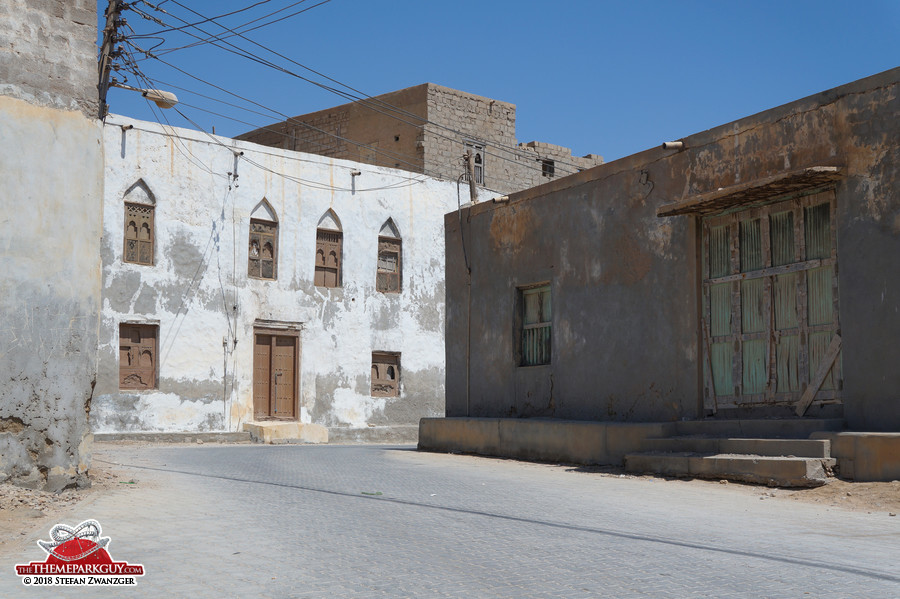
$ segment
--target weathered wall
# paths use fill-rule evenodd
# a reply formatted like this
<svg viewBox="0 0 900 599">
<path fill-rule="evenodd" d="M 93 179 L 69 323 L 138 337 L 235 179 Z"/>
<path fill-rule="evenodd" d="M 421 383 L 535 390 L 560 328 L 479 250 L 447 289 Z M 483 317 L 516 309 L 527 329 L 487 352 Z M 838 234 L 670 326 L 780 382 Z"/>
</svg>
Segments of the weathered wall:
<svg viewBox="0 0 900 599">
<path fill-rule="evenodd" d="M 280 148 L 301 151 L 424 173 L 430 176 L 455 181 L 463 172 L 464 141 L 481 140 L 486 144 L 484 187 L 489 191 L 504 193 L 525 189 L 603 162 L 602 156 L 573 157 L 568 148 L 540 142 L 516 144 L 516 105 L 428 83 L 374 97 L 370 100 L 347 104 L 297 117 L 240 135 L 238 139 Z M 542 170 L 541 159 L 555 160 L 555 175 L 546 177 Z"/>
<path fill-rule="evenodd" d="M 111 116 L 104 131 L 107 156 L 103 248 L 103 303 L 100 339 L 100 370 L 92 414 L 94 432 L 239 430 L 242 423 L 252 420 L 253 325 L 258 320 L 300 323 L 300 420 L 343 430 L 414 424 L 423 416 L 443 414 L 444 356 L 443 214 L 456 205 L 455 185 L 388 169 L 259 146 L 222 138 L 218 141 L 245 153 L 236 161 L 232 151 L 198 132 L 177 130 L 177 141 L 154 124 Z M 118 390 L 118 324 L 129 321 L 159 324 L 159 389 L 139 392 Z M 123 197 L 140 180 L 155 200 L 156 260 L 153 266 L 123 263 Z M 247 277 L 249 222 L 251 211 L 265 198 L 276 212 L 279 225 L 278 276 L 275 282 Z M 313 286 L 316 227 L 329 208 L 337 215 L 343 230 L 343 287 L 331 289 Z M 374 290 L 379 230 L 390 217 L 402 235 L 402 293 L 386 294 Z M 375 398 L 370 393 L 372 351 L 401 352 L 401 395 L 397 398 Z M 236 169 L 240 177 L 234 182 L 224 175 Z M 352 170 L 362 171 L 353 184 Z M 121 123 L 135 126 L 123 132 Z"/>
<path fill-rule="evenodd" d="M 21 99 L 35 105 L 82 112 L 88 118 L 96 117 L 98 108 L 96 48 L 97 26 L 96 0 L 1 0 L 0 5 L 0 19 L 3 23 L 0 33 L 0 94 Z"/>
<path fill-rule="evenodd" d="M 427 113 L 426 99 L 427 83 L 379 96 L 371 101 L 351 103 L 304 115 L 238 136 L 237 139 L 274 147 L 407 170 L 431 173 L 423 170 L 423 148 L 421 144 L 421 124 Z M 398 108 L 402 111 L 387 109 L 385 105 Z"/>
<path fill-rule="evenodd" d="M 7 150 L 0 164 L 0 250 L 4 265 L 0 272 L 0 480 L 53 491 L 75 484 L 87 484 L 86 473 L 90 463 L 90 443 L 87 434 L 87 419 L 96 372 L 97 312 L 99 305 L 99 199 L 102 194 L 102 151 L 99 125 L 92 120 L 96 111 L 95 53 L 96 17 L 93 1 L 66 2 L 61 1 L 0 1 L 0 19 L 5 24 L 0 33 L 0 136 Z"/>
<path fill-rule="evenodd" d="M 484 188 L 501 193 L 509 193 L 526 189 L 603 162 L 601 156 L 574 157 L 568 148 L 541 142 L 516 143 L 516 105 L 433 84 L 428 84 L 428 116 L 430 123 L 425 125 L 422 132 L 426 172 L 454 181 L 464 172 L 461 158 L 465 153 L 464 140 L 485 141 L 484 172 Z M 541 159 L 555 160 L 555 173 L 551 178 L 543 174 Z"/>
<path fill-rule="evenodd" d="M 895 340 L 900 337 L 900 280 L 895 275 L 900 248 L 900 199 L 896 174 L 900 150 L 898 82 L 900 69 L 896 69 L 685 138 L 686 149 L 677 153 L 655 148 L 513 196 L 507 204 L 481 204 L 462 212 L 463 233 L 472 271 L 471 300 L 468 295 L 457 214 L 447 214 L 448 343 L 447 416 L 548 416 L 579 419 L 666 420 L 698 416 L 700 401 L 697 216 L 655 217 L 657 207 L 697 194 L 803 167 L 827 165 L 844 167 L 845 176 L 836 186 L 844 412 L 850 427 L 877 430 L 900 430 L 900 374 Z M 553 358 L 550 366 L 517 368 L 514 361 L 514 307 L 516 287 L 550 280 L 553 300 Z M 466 331 L 471 332 L 467 404 Z"/>
</svg>

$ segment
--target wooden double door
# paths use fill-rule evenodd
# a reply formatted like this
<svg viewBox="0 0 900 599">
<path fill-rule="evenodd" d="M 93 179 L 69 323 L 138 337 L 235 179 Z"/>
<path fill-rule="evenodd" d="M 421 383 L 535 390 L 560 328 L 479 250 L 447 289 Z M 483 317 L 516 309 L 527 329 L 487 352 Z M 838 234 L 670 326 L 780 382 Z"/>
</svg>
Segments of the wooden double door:
<svg viewBox="0 0 900 599">
<path fill-rule="evenodd" d="M 298 335 L 285 334 L 257 329 L 254 333 L 253 394 L 254 418 L 258 420 L 273 419 L 296 420 L 298 411 L 297 396 L 300 348 Z"/>
</svg>

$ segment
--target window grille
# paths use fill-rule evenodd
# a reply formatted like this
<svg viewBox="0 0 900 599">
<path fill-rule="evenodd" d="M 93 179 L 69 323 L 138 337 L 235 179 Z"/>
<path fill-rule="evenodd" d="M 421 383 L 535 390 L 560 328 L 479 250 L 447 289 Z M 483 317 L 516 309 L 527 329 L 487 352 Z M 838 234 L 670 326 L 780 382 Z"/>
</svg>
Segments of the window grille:
<svg viewBox="0 0 900 599">
<path fill-rule="evenodd" d="M 342 240 L 342 232 L 318 228 L 317 237 L 315 263 L 315 286 L 334 288 L 341 286 Z"/>
<path fill-rule="evenodd" d="M 124 262 L 147 265 L 153 265 L 154 251 L 154 206 L 125 202 Z"/>
<path fill-rule="evenodd" d="M 250 277 L 271 280 L 277 279 L 277 223 L 266 221 L 251 219 L 248 256 L 248 273 Z"/>
<path fill-rule="evenodd" d="M 376 283 L 376 287 L 377 291 L 387 293 L 397 293 L 401 291 L 401 281 L 402 277 L 401 262 L 401 241 L 398 239 L 380 237 L 379 241 Z"/>
<path fill-rule="evenodd" d="M 522 311 L 521 352 L 520 366 L 529 366 L 549 364 L 551 360 L 551 310 L 550 285 L 520 290 Z"/>
</svg>

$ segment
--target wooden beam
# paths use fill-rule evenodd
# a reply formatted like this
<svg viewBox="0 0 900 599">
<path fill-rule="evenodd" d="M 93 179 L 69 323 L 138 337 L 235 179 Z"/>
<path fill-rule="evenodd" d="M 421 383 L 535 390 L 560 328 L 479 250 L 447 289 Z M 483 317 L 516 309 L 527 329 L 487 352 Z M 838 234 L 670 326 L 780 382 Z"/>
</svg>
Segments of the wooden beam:
<svg viewBox="0 0 900 599">
<path fill-rule="evenodd" d="M 779 197 L 824 185 L 840 178 L 842 169 L 835 166 L 814 166 L 775 174 L 770 176 L 752 180 L 694 195 L 683 200 L 661 206 L 657 210 L 657 216 L 661 217 L 695 213 L 713 212 L 736 206 L 755 202 L 775 200 Z"/>
<path fill-rule="evenodd" d="M 835 333 L 819 367 L 817 371 L 799 400 L 796 407 L 796 415 L 803 416 L 811 403 L 816 393 L 819 389 L 832 366 L 841 348 L 841 338 L 839 334 Z"/>
</svg>

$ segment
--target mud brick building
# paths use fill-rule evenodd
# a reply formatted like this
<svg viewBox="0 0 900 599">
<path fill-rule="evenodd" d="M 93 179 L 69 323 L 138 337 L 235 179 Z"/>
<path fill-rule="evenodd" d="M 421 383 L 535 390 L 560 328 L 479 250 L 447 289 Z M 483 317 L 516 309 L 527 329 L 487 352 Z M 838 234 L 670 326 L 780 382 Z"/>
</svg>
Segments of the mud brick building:
<svg viewBox="0 0 900 599">
<path fill-rule="evenodd" d="M 240 135 L 238 139 L 275 147 L 319 154 L 371 164 L 404 169 L 454 181 L 465 172 L 461 158 L 470 149 L 475 157 L 475 178 L 478 185 L 495 192 L 504 193 L 522 190 L 603 163 L 602 157 L 595 154 L 579 157 L 572 156 L 568 148 L 542 142 L 517 143 L 516 138 L 516 106 L 512 104 L 429 83 L 420 85 L 297 117 Z"/>
</svg>

